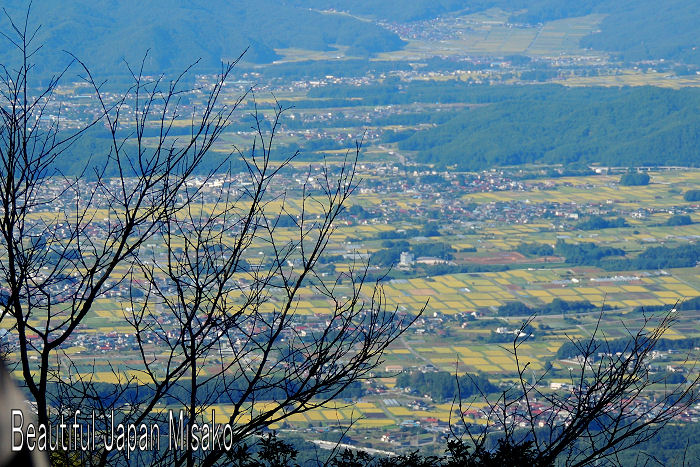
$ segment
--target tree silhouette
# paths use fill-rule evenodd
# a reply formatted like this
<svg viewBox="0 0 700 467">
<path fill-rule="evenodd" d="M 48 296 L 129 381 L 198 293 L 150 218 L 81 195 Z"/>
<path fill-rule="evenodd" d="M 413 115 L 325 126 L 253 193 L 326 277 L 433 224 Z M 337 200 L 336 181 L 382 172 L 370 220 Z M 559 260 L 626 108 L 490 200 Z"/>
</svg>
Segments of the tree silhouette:
<svg viewBox="0 0 700 467">
<path fill-rule="evenodd" d="M 37 29 L 29 29 L 29 11 L 21 24 L 10 20 L 12 31 L 5 35 L 20 57 L 19 66 L 1 66 L 0 177 L 1 286 L 6 293 L 1 318 L 17 341 L 18 361 L 8 363 L 21 371 L 24 385 L 35 402 L 39 425 L 57 424 L 62 412 L 80 410 L 86 421 L 94 412 L 98 435 L 109 435 L 111 421 L 126 426 L 167 426 L 174 421 L 185 434 L 176 449 L 136 451 L 96 445 L 94 450 L 52 454 L 56 462 L 78 462 L 97 465 L 139 462 L 167 465 L 210 465 L 236 453 L 248 438 L 271 424 L 322 405 L 367 376 L 381 361 L 382 353 L 416 319 L 387 308 L 380 282 L 366 283 L 368 264 L 355 264 L 334 278 L 320 276 L 317 265 L 358 182 L 355 173 L 360 144 L 339 165 L 325 164 L 315 183 L 305 183 L 295 195 L 284 190 L 284 175 L 296 153 L 276 161 L 272 156 L 275 134 L 284 109 L 277 105 L 271 123 L 254 110 L 255 134 L 249 150 L 236 150 L 209 172 L 203 167 L 248 92 L 225 104 L 221 94 L 238 61 L 226 64 L 210 89 L 198 89 L 203 104 L 190 110 L 188 135 L 174 129 L 186 110 L 182 99 L 192 90 L 183 84 L 189 69 L 171 81 L 130 68 L 132 85 L 115 98 L 78 58 L 74 59 L 98 105 L 95 119 L 67 135 L 60 118 L 50 111 L 63 70 L 38 92 L 31 81 Z M 124 289 L 129 294 L 120 301 L 124 325 L 135 339 L 134 359 L 125 368 L 110 364 L 114 383 L 98 383 L 93 362 L 91 370 L 68 349 L 95 312 L 95 302 Z M 73 177 L 56 170 L 56 161 L 70 157 L 81 137 L 102 127 L 109 144 L 105 160 Z M 300 294 L 310 290 L 328 304 L 311 330 L 298 330 Z M 216 405 L 233 407 L 224 417 L 229 431 L 203 439 L 202 426 Z M 244 184 L 235 179 L 229 164 L 236 157 L 246 165 Z M 278 223 L 293 218 L 292 235 L 279 235 Z M 246 260 L 252 248 L 264 251 L 256 265 Z M 290 209 L 287 197 L 298 196 L 299 209 Z"/>
</svg>

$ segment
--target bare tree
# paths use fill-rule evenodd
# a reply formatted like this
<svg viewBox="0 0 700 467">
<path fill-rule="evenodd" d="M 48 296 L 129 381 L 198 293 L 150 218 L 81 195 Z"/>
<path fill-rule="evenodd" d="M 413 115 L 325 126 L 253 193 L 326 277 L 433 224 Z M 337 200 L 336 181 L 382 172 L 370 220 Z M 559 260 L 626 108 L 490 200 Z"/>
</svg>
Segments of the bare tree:
<svg viewBox="0 0 700 467">
<path fill-rule="evenodd" d="M 206 92 L 201 108 L 192 109 L 189 135 L 176 137 L 172 128 L 183 112 L 184 73 L 174 80 L 146 77 L 142 68 L 131 71 L 133 85 L 115 99 L 80 60 L 75 59 L 100 106 L 96 119 L 65 137 L 59 118 L 46 123 L 61 73 L 37 94 L 29 81 L 37 49 L 27 15 L 22 25 L 10 20 L 12 33 L 5 36 L 22 56 L 17 68 L 3 67 L 0 132 L 1 276 L 3 291 L 2 320 L 11 322 L 24 383 L 36 402 L 39 424 L 50 425 L 65 409 L 97 414 L 97 431 L 108 435 L 110 415 L 119 423 L 138 427 L 172 423 L 165 409 L 181 407 L 183 416 L 174 420 L 185 434 L 176 449 L 152 449 L 147 453 L 97 446 L 90 452 L 69 454 L 83 463 L 105 465 L 138 460 L 166 464 L 213 464 L 258 431 L 291 415 L 319 407 L 365 377 L 380 363 L 383 352 L 416 318 L 398 316 L 395 309 L 387 309 L 380 283 L 367 284 L 367 264 L 358 264 L 336 277 L 322 277 L 317 268 L 336 224 L 358 183 L 355 174 L 359 146 L 339 165 L 326 164 L 316 182 L 304 184 L 299 194 L 301 209 L 287 209 L 285 190 L 272 189 L 295 155 L 273 162 L 273 141 L 284 109 L 278 106 L 269 128 L 261 115 L 254 113 L 256 135 L 249 151 L 230 154 L 246 162 L 248 182 L 239 186 L 233 182 L 226 159 L 213 170 L 202 172 L 203 162 L 227 127 L 233 114 L 247 94 L 227 105 L 219 104 L 223 89 L 237 62 L 224 65 L 214 85 Z M 136 363 L 126 368 L 111 367 L 117 383 L 104 386 L 68 350 L 76 333 L 94 313 L 95 302 L 120 288 L 130 290 L 123 307 L 124 323 L 132 328 L 137 341 Z M 83 132 L 104 127 L 110 143 L 105 163 L 72 177 L 55 170 L 55 162 L 70 155 Z M 299 298 L 305 290 L 325 298 L 328 307 L 315 327 L 303 332 L 296 327 Z M 226 420 L 229 432 L 194 441 L 195 433 L 216 403 L 234 407 Z M 281 241 L 278 226 L 292 218 L 295 235 Z M 257 265 L 244 259 L 252 246 L 264 252 Z M 53 207 L 68 199 L 70 206 L 56 212 Z M 161 255 L 146 244 L 162 246 Z"/>
<path fill-rule="evenodd" d="M 624 452 L 648 441 L 698 402 L 699 375 L 695 366 L 696 356 L 688 353 L 684 365 L 690 376 L 687 380 L 671 382 L 664 372 L 654 370 L 651 364 L 660 340 L 678 319 L 676 308 L 656 316 L 642 315 L 633 327 L 627 329 L 627 338 L 608 339 L 601 328 L 602 312 L 590 338 L 569 340 L 569 382 L 560 390 L 552 390 L 544 385 L 548 372 L 532 377 L 529 362 L 520 354 L 520 347 L 531 337 L 527 332 L 534 317 L 523 323 L 509 349 L 517 365 L 516 383 L 496 395 L 481 393 L 475 401 L 487 403 L 478 410 L 484 422 L 474 423 L 466 418 L 474 415 L 471 403 L 456 395 L 450 434 L 446 441 L 446 456 L 424 456 L 417 452 L 389 458 L 375 457 L 365 453 L 345 450 L 331 458 L 329 464 L 337 467 L 390 466 L 498 467 L 515 465 L 550 466 L 624 465 L 630 459 L 621 457 Z M 663 465 L 650 453 L 639 453 L 636 462 L 644 465 Z M 678 460 L 684 465 L 692 464 L 683 451 Z M 460 378 L 455 378 L 459 393 Z"/>
<path fill-rule="evenodd" d="M 95 300 L 127 279 L 127 273 L 114 273 L 117 266 L 130 264 L 143 243 L 157 233 L 161 225 L 172 215 L 174 202 L 181 194 L 188 179 L 224 129 L 228 118 L 236 106 L 214 108 L 223 84 L 235 64 L 225 66 L 202 111 L 193 117 L 192 135 L 185 141 L 175 142 L 168 138 L 174 119 L 178 117 L 179 79 L 164 84 L 161 77 L 147 81 L 140 75 L 134 75 L 134 85 L 109 105 L 103 97 L 100 88 L 88 73 L 87 79 L 93 86 L 101 106 L 98 121 L 104 121 L 112 141 L 105 165 L 89 174 L 85 171 L 76 177 L 63 176 L 53 165 L 59 158 L 70 157 L 71 146 L 84 131 L 96 124 L 97 120 L 65 137 L 60 130 L 61 119 L 50 120 L 46 109 L 52 102 L 60 75 L 51 79 L 49 85 L 36 95 L 30 87 L 31 61 L 37 50 L 31 43 L 36 31 L 28 31 L 28 21 L 19 26 L 10 19 L 15 35 L 9 38 L 22 56 L 21 64 L 15 70 L 3 66 L 0 142 L 2 222 L 0 228 L 4 240 L 1 266 L 7 297 L 1 318 L 11 319 L 19 341 L 20 362 L 26 384 L 37 402 L 40 423 L 48 422 L 47 384 L 58 377 L 61 370 L 57 356 L 63 354 L 62 347 L 90 312 Z M 144 145 L 144 132 L 155 116 L 160 134 L 154 147 Z M 74 203 L 60 212 L 52 212 L 51 206 L 68 198 Z M 127 122 L 122 112 L 128 105 L 133 107 L 133 121 Z M 116 178 L 106 178 L 103 174 L 109 166 L 117 170 Z M 96 218 L 98 209 L 102 211 L 105 220 Z M 29 362 L 36 357 L 38 365 Z"/>
<path fill-rule="evenodd" d="M 602 311 L 590 338 L 569 340 L 573 359 L 569 372 L 569 381 L 562 390 L 551 390 L 542 384 L 547 372 L 530 379 L 529 363 L 519 352 L 519 347 L 530 338 L 525 331 L 532 319 L 524 323 L 509 349 L 517 364 L 517 384 L 505 391 L 495 400 L 482 396 L 489 403 L 484 415 L 487 423 L 485 427 L 472 426 L 463 417 L 466 407 L 459 403 L 462 432 L 448 446 L 458 460 L 473 462 L 467 465 L 494 465 L 514 459 L 533 465 L 549 466 L 558 463 L 569 466 L 598 465 L 601 461 L 620 466 L 619 454 L 650 439 L 667 424 L 685 412 L 698 401 L 700 379 L 690 357 L 687 361 L 691 376 L 687 381 L 670 383 L 664 372 L 652 371 L 651 364 L 658 342 L 677 320 L 675 308 L 659 316 L 643 316 L 634 328 L 626 328 L 628 336 L 622 339 L 610 340 L 601 329 Z M 493 436 L 498 439 L 497 447 L 489 449 L 487 441 Z"/>
</svg>

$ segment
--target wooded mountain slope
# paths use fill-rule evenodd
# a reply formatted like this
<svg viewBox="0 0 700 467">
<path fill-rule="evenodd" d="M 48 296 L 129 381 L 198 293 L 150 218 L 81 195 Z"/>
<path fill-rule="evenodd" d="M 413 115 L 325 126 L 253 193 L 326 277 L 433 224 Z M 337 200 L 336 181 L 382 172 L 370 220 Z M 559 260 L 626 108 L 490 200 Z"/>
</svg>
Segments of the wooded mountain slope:
<svg viewBox="0 0 700 467">
<path fill-rule="evenodd" d="M 202 68 L 218 69 L 221 60 L 237 58 L 245 48 L 251 46 L 245 60 L 261 63 L 269 62 L 277 58 L 274 48 L 294 47 L 315 50 L 328 50 L 335 44 L 350 46 L 350 54 L 361 56 L 402 47 L 403 43 L 395 34 L 373 23 L 338 14 L 326 14 L 272 0 L 239 0 L 232 2 L 221 0 L 193 0 L 185 2 L 173 0 L 144 1 L 132 0 L 78 0 L 67 2 L 56 0 L 36 0 L 31 7 L 30 25 L 41 26 L 36 42 L 46 44 L 39 57 L 36 72 L 46 74 L 60 70 L 70 59 L 64 51 L 69 51 L 103 74 L 124 70 L 123 58 L 133 64 L 141 61 L 145 52 L 150 49 L 147 63 L 149 71 L 160 72 L 180 70 L 200 57 Z M 3 5 L 14 20 L 22 23 L 28 2 L 10 0 Z M 12 51 L 7 40 L 0 49 L 0 63 L 12 63 Z M 1 31 L 9 32 L 9 21 L 4 17 L 0 23 Z"/>
<path fill-rule="evenodd" d="M 700 101 L 700 90 L 688 89 L 677 91 L 653 88 L 583 90 L 542 87 L 540 97 L 548 95 L 547 99 L 528 99 L 503 101 L 461 112 L 451 120 L 432 129 L 415 133 L 399 142 L 399 149 L 417 151 L 417 159 L 422 162 L 432 162 L 444 167 L 454 165 L 462 169 L 481 169 L 497 165 L 515 165 L 525 163 L 599 163 L 616 166 L 663 165 L 696 166 L 700 163 L 700 116 L 697 111 Z"/>
<path fill-rule="evenodd" d="M 394 22 L 410 21 L 427 19 L 453 12 L 473 13 L 491 8 L 500 8 L 511 13 L 510 21 L 533 24 L 564 18 L 583 16 L 593 13 L 607 14 L 599 32 L 583 39 L 582 46 L 619 54 L 622 58 L 632 60 L 658 59 L 662 58 L 700 65 L 700 33 L 697 27 L 700 22 L 700 3 L 694 0 L 583 0 L 576 1 L 562 0 L 387 0 L 380 2 L 369 0 L 290 0 L 291 4 L 321 9 L 334 9 Z"/>
</svg>

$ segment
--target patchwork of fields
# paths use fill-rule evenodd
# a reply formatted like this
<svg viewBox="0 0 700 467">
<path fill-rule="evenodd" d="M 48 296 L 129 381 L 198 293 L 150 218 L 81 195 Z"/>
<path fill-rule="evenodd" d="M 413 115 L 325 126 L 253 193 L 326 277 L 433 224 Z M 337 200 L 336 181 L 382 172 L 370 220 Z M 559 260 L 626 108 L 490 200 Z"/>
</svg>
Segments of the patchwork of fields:
<svg viewBox="0 0 700 467">
<path fill-rule="evenodd" d="M 336 426 L 354 423 L 354 430 L 388 429 L 421 420 L 447 423 L 454 414 L 453 404 L 407 393 L 396 385 L 398 371 L 424 367 L 458 374 L 481 373 L 495 383 L 509 383 L 526 364 L 527 374 L 537 378 L 548 365 L 552 370 L 547 383 L 566 383 L 569 362 L 557 359 L 557 350 L 568 340 L 590 337 L 605 305 L 599 330 L 612 339 L 626 336 L 625 328 L 642 322 L 639 307 L 667 307 L 700 296 L 700 271 L 699 266 L 646 271 L 640 270 L 613 271 L 590 266 L 568 264 L 560 257 L 531 258 L 516 252 L 521 244 L 552 245 L 559 241 L 575 244 L 596 244 L 624 249 L 632 257 L 651 246 L 694 244 L 700 237 L 700 219 L 693 204 L 683 201 L 683 192 L 700 187 L 700 172 L 686 169 L 652 173 L 652 184 L 641 187 L 619 186 L 619 176 L 607 175 L 530 180 L 528 189 L 457 193 L 446 202 L 447 195 L 414 192 L 358 193 L 354 204 L 394 220 L 348 218 L 339 223 L 327 250 L 336 273 L 357 265 L 386 248 L 392 235 L 422 227 L 426 222 L 419 214 L 468 205 L 472 212 L 484 212 L 484 217 L 440 225 L 440 235 L 428 238 L 415 234 L 404 236 L 406 248 L 438 242 L 447 243 L 456 253 L 457 266 L 507 266 L 501 270 L 427 274 L 411 267 L 389 270 L 390 277 L 382 283 L 387 307 L 413 315 L 425 307 L 424 314 L 414 327 L 387 351 L 374 379 L 367 382 L 368 394 L 359 402 L 340 401 L 289 417 L 284 425 L 276 424 L 271 428 Z M 118 295 L 98 299 L 74 343 L 67 350 L 83 372 L 92 373 L 95 381 L 113 384 L 128 378 L 147 381 L 149 376 L 138 371 L 138 359 L 133 348 L 133 329 L 124 323 L 131 310 L 128 302 Z M 546 205 L 579 213 L 582 218 L 604 210 L 627 219 L 628 226 L 590 231 L 576 229 L 576 221 L 566 217 L 534 218 L 527 222 L 498 220 L 499 209 Z M 300 323 L 322 320 L 333 306 L 316 288 L 301 289 L 295 313 Z M 536 311 L 530 325 L 531 338 L 518 347 L 518 360 L 514 357 L 511 336 L 529 316 L 499 316 L 499 307 L 517 301 Z M 698 311 L 680 314 L 678 324 L 664 336 L 671 339 L 700 336 Z M 567 302 L 590 302 L 595 308 L 584 313 L 536 315 L 538 309 L 558 299 Z M 272 212 L 300 213 L 302 206 L 298 198 L 273 199 L 266 207 Z M 250 246 L 249 264 L 265 264 L 265 242 Z M 664 224 L 677 212 L 688 212 L 693 223 L 671 227 Z M 294 241 L 299 231 L 286 226 L 275 233 L 279 241 Z M 226 419 L 233 409 L 225 404 L 214 405 L 218 422 Z M 473 401 L 468 419 L 479 424 L 479 401 Z M 681 356 L 667 358 L 666 365 L 679 367 L 689 364 Z M 273 294 L 259 311 L 272 312 L 278 306 Z M 318 206 L 310 202 L 305 209 L 310 219 L 321 213 Z M 267 406 L 259 401 L 242 416 L 249 417 Z M 147 246 L 152 257 L 158 258 L 160 245 Z M 370 266 L 370 272 L 386 273 L 386 268 Z M 340 282 L 336 289 L 349 291 L 350 284 Z M 206 365 L 200 369 L 203 376 L 208 374 Z M 237 277 L 245 282 L 247 272 Z M 105 335 L 111 344 L 103 346 Z"/>
</svg>

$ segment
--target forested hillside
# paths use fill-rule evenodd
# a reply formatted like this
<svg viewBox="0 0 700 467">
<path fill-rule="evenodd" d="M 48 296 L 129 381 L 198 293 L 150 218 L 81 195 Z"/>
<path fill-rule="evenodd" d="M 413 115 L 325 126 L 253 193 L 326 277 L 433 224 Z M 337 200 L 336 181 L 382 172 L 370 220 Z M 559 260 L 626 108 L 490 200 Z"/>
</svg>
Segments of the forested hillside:
<svg viewBox="0 0 700 467">
<path fill-rule="evenodd" d="M 291 0 L 292 4 L 320 9 L 334 9 L 383 20 L 397 22 L 427 19 L 453 12 L 469 13 L 498 8 L 511 12 L 510 20 L 514 22 L 534 24 L 560 19 L 599 13 L 607 15 L 601 26 L 600 32 L 584 39 L 581 45 L 595 49 L 615 53 L 628 60 L 639 60 L 664 58 L 699 65 L 700 61 L 699 36 L 697 26 L 700 22 L 700 4 L 693 0 L 671 0 L 660 2 L 653 0 L 584 0 L 580 1 L 556 0 L 420 0 L 416 1 L 394 0 L 379 2 L 368 0 Z"/>
<path fill-rule="evenodd" d="M 35 26 L 41 25 L 37 41 L 52 44 L 51 50 L 42 54 L 34 72 L 47 74 L 58 69 L 70 60 L 63 50 L 70 51 L 104 74 L 123 69 L 122 59 L 137 63 L 149 49 L 148 68 L 162 72 L 180 70 L 198 58 L 202 58 L 202 67 L 217 68 L 222 59 L 235 59 L 247 46 L 251 46 L 245 60 L 263 63 L 277 59 L 275 48 L 293 47 L 314 50 L 327 50 L 334 44 L 349 46 L 348 54 L 361 56 L 402 47 L 403 43 L 395 34 L 370 22 L 362 21 L 345 15 L 320 13 L 273 0 L 245 0 L 230 2 L 221 0 L 180 2 L 173 0 L 142 2 L 134 0 L 109 1 L 105 0 L 64 2 L 55 0 L 38 0 L 32 4 L 30 21 Z M 3 3 L 11 17 L 22 22 L 28 2 L 11 0 Z M 0 63 L 10 63 L 12 56 L 11 49 L 4 44 L 0 49 Z M 3 18 L 3 30 L 7 30 L 7 19 Z"/>
<path fill-rule="evenodd" d="M 607 3 L 598 10 L 610 14 L 601 25 L 601 32 L 582 39 L 581 46 L 617 53 L 624 59 L 635 61 L 649 59 L 661 59 L 672 60 L 700 66 L 700 33 L 698 29 L 700 22 L 700 3 L 692 0 L 666 0 L 662 2 L 650 0 L 620 0 Z"/>
<path fill-rule="evenodd" d="M 383 20 L 397 22 L 429 19 L 452 12 L 469 13 L 482 11 L 492 8 L 500 8 L 507 11 L 513 11 L 512 20 L 523 22 L 540 22 L 567 17 L 580 16 L 588 14 L 601 4 L 609 3 L 609 0 L 590 0 L 578 2 L 569 2 L 561 0 L 415 0 L 411 1 L 403 0 L 387 0 L 379 3 L 373 0 L 290 0 L 291 4 L 322 10 L 331 9 Z"/>
<path fill-rule="evenodd" d="M 281 101 L 282 106 L 293 106 L 299 110 L 318 107 L 320 101 L 325 106 L 352 107 L 434 102 L 475 104 L 464 110 L 438 114 L 410 113 L 375 120 L 373 124 L 396 124 L 409 127 L 420 124 L 434 125 L 424 130 L 406 129 L 384 132 L 381 138 L 384 143 L 397 142 L 400 150 L 411 151 L 414 161 L 463 170 L 479 170 L 497 166 L 536 163 L 564 164 L 593 163 L 616 166 L 700 166 L 700 135 L 697 131 L 700 121 L 700 89 L 689 88 L 674 90 L 651 87 L 629 88 L 568 88 L 556 85 L 502 86 L 468 86 L 463 83 L 445 82 L 441 84 L 424 82 L 403 83 L 387 81 L 383 84 L 363 86 L 331 86 L 314 90 L 310 95 L 324 100 Z M 102 154 L 100 131 L 90 131 L 74 145 L 75 155 L 60 169 L 71 174 L 84 166 L 89 154 Z M 338 143 L 324 139 L 307 141 L 299 146 L 306 152 L 341 148 Z M 213 155 L 203 163 L 206 170 L 215 167 L 221 161 Z M 336 124 L 352 127 L 365 123 L 344 119 Z M 289 119 L 282 122 L 290 128 L 302 128 L 303 124 Z M 238 129 L 248 128 L 249 121 L 239 123 Z"/>
<path fill-rule="evenodd" d="M 562 18 L 598 13 L 607 14 L 598 33 L 584 38 L 581 45 L 617 54 L 625 59 L 637 60 L 662 58 L 700 65 L 697 25 L 700 21 L 700 6 L 691 0 L 670 0 L 661 4 L 651 0 L 591 0 L 580 2 L 569 2 L 562 0 L 390 0 L 383 2 L 364 0 L 290 0 L 281 2 L 272 0 L 226 2 L 222 0 L 182 2 L 171 0 L 140 2 L 134 0 L 61 2 L 57 0 L 38 0 L 32 4 L 31 23 L 42 26 L 37 39 L 52 44 L 51 52 L 43 53 L 34 71 L 45 76 L 70 61 L 64 50 L 70 51 L 106 75 L 123 70 L 123 58 L 132 63 L 139 62 L 146 50 L 150 50 L 147 66 L 160 71 L 179 70 L 200 57 L 204 68 L 215 68 L 221 60 L 236 58 L 246 47 L 250 47 L 245 60 L 256 63 L 268 63 L 279 58 L 274 49 L 293 48 L 312 50 L 332 50 L 335 45 L 348 46 L 346 56 L 365 57 L 380 52 L 401 49 L 405 44 L 396 34 L 370 21 L 343 14 L 330 13 L 325 10 L 345 11 L 361 17 L 391 22 L 402 22 L 427 19 L 446 14 L 471 13 L 497 7 L 512 13 L 511 21 L 534 24 Z M 26 9 L 26 1 L 10 0 L 2 4 L 13 18 L 21 20 Z M 8 46 L 0 47 L 0 62 L 9 63 L 11 55 Z"/>
<path fill-rule="evenodd" d="M 599 163 L 618 166 L 657 165 L 697 166 L 700 162 L 698 150 L 700 139 L 697 130 L 700 119 L 697 109 L 700 104 L 700 90 L 692 88 L 674 90 L 649 87 L 625 88 L 567 88 L 555 85 L 527 86 L 468 86 L 463 83 L 388 82 L 360 89 L 351 87 L 331 87 L 315 90 L 311 96 L 348 99 L 342 105 L 382 105 L 424 102 L 483 104 L 459 112 L 449 121 L 419 132 L 413 130 L 385 134 L 385 142 L 399 142 L 400 149 L 416 152 L 417 161 L 437 164 L 441 167 L 454 166 L 463 170 L 483 169 L 496 165 L 514 165 L 526 163 Z"/>
<path fill-rule="evenodd" d="M 469 8 L 476 10 L 482 9 L 495 2 L 492 1 L 436 0 L 386 0 L 379 2 L 372 0 L 291 0 L 287 3 L 297 6 L 321 10 L 333 10 L 342 11 L 366 17 L 398 22 L 419 20 L 432 18 L 449 12 Z"/>
<path fill-rule="evenodd" d="M 462 169 L 481 169 L 494 165 L 511 165 L 527 163 L 549 163 L 596 162 L 613 166 L 665 165 L 698 166 L 699 160 L 700 135 L 696 132 L 700 119 L 697 109 L 700 104 L 700 92 L 690 89 L 675 91 L 653 88 L 602 90 L 595 99 L 590 93 L 574 89 L 566 91 L 552 89 L 548 100 L 515 100 L 497 103 L 463 112 L 450 121 L 429 130 L 414 134 L 399 143 L 401 149 L 418 151 L 418 160 L 443 165 L 455 165 Z"/>
</svg>

